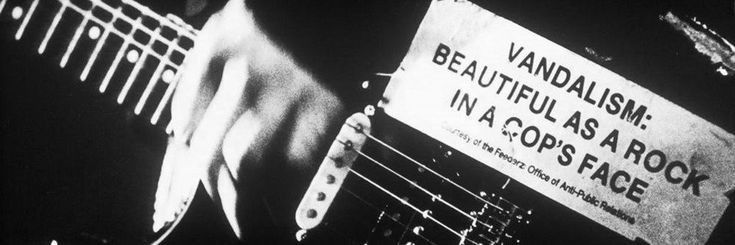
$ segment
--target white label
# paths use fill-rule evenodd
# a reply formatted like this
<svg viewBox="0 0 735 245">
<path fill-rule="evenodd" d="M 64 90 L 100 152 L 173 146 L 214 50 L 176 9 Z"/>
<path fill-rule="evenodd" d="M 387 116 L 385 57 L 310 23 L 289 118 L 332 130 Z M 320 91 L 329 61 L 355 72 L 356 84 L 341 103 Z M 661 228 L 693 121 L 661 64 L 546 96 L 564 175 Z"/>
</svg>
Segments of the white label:
<svg viewBox="0 0 735 245">
<path fill-rule="evenodd" d="M 705 243 L 729 202 L 723 193 L 733 188 L 735 178 L 735 136 L 636 84 L 516 24 L 467 2 L 440 1 L 432 3 L 400 67 L 393 75 L 381 103 L 387 114 L 511 177 L 554 200 L 631 239 L 639 237 L 652 243 Z"/>
</svg>

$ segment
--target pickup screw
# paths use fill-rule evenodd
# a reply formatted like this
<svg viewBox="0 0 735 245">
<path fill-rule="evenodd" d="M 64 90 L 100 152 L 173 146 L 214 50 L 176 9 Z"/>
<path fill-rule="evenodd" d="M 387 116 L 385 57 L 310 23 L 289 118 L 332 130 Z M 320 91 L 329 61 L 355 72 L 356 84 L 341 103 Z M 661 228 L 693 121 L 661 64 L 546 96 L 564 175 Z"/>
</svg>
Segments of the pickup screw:
<svg viewBox="0 0 735 245">
<path fill-rule="evenodd" d="M 326 194 L 324 192 L 320 192 L 318 193 L 317 194 L 317 201 L 322 201 L 326 199 Z"/>
<path fill-rule="evenodd" d="M 307 214 L 306 214 L 308 218 L 315 218 L 317 215 L 317 211 L 313 209 L 309 209 L 307 212 Z"/>
</svg>

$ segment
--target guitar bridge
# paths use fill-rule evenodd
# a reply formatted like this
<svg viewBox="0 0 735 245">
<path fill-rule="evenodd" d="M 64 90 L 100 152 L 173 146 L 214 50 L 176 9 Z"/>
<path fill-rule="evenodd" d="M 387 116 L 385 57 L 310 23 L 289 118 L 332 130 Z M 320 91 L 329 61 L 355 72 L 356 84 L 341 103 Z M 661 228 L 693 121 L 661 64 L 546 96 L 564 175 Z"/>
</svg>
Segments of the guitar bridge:
<svg viewBox="0 0 735 245">
<path fill-rule="evenodd" d="M 474 217 L 468 228 L 463 231 L 464 239 L 459 244 L 470 244 L 463 242 L 468 239 L 483 244 L 521 244 L 520 237 L 516 237 L 517 231 L 525 228 L 530 222 L 530 218 L 532 215 L 532 211 L 522 209 L 512 202 L 496 194 L 487 195 L 484 191 L 479 195 L 489 202 L 485 204 L 478 210 L 469 213 Z"/>
</svg>

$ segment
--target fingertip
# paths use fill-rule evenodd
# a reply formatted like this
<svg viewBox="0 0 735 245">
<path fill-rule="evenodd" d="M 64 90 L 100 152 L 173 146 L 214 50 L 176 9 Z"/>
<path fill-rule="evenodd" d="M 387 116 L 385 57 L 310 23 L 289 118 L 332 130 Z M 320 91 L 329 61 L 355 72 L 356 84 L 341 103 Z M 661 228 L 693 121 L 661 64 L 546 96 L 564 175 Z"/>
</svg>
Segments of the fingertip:
<svg viewBox="0 0 735 245">
<path fill-rule="evenodd" d="M 224 164 L 220 164 L 217 172 L 216 187 L 217 199 L 223 211 L 234 234 L 239 240 L 243 240 L 243 232 L 240 226 L 241 220 L 244 217 L 240 217 L 237 206 L 239 202 L 239 195 L 237 191 L 236 182 L 233 177 L 232 171 Z"/>
</svg>

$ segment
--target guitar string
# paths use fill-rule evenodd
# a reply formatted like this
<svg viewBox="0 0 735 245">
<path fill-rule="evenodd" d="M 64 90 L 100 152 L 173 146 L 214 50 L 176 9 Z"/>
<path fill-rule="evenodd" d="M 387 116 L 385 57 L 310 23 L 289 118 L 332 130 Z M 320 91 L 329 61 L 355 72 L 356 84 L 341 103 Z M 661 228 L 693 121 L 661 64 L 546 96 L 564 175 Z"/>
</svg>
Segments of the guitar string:
<svg viewBox="0 0 735 245">
<path fill-rule="evenodd" d="M 381 211 L 381 215 L 385 216 L 400 226 L 405 230 L 409 230 L 409 225 L 411 222 L 410 220 L 406 225 L 398 219 L 400 218 L 395 217 L 392 215 L 388 215 L 389 212 L 382 208 L 380 208 L 372 203 L 364 199 L 345 186 L 348 183 L 357 183 L 355 182 L 345 182 L 341 187 L 340 185 L 340 190 L 342 190 L 349 194 L 356 199 L 362 202 L 366 205 L 373 209 Z M 437 245 L 429 239 L 425 237 L 420 233 L 415 234 L 423 239 L 428 242 L 432 244 Z M 380 215 L 378 219 L 379 221 L 381 216 Z"/>
<path fill-rule="evenodd" d="M 474 193 L 468 190 L 462 186 L 446 177 L 442 175 L 430 168 L 414 159 L 410 157 L 406 154 L 400 151 L 370 134 L 365 132 L 360 128 L 350 124 L 346 122 L 346 124 L 354 129 L 358 132 L 364 135 L 369 139 L 381 145 L 413 163 L 418 166 L 425 169 L 434 175 L 447 182 L 466 193 L 471 195 L 476 199 L 489 205 L 499 209 L 503 209 L 495 204 L 493 204 Z"/>
<path fill-rule="evenodd" d="M 427 166 L 408 156 L 409 155 L 398 150 L 386 143 L 369 134 L 364 133 L 359 127 L 345 123 L 354 129 L 358 132 L 365 134 L 368 138 L 374 141 L 396 153 L 423 169 L 428 171 L 442 179 L 442 180 L 451 184 L 469 194 L 475 197 L 475 199 L 479 200 L 492 207 L 499 210 L 505 211 L 510 214 L 515 213 L 517 209 L 524 213 L 526 211 L 502 197 L 498 197 L 500 201 L 505 201 L 513 205 L 512 210 L 510 212 L 496 204 L 490 202 L 475 194 L 448 178 L 443 176 Z M 491 216 L 492 219 L 500 223 L 505 228 L 509 223 L 498 220 L 495 216 Z M 381 73 L 375 73 L 379 76 L 387 76 L 389 77 L 393 74 Z M 386 165 L 383 167 L 391 172 L 395 172 Z M 491 225 L 480 221 L 484 226 L 490 228 Z M 403 179 L 411 184 L 416 184 L 405 178 Z M 433 193 L 426 191 L 427 194 L 433 197 Z M 504 189 L 510 179 L 508 179 L 502 189 Z M 447 206 L 452 204 L 447 202 Z M 465 213 L 464 213 L 468 217 L 472 217 Z M 377 161 L 373 163 L 380 164 Z M 393 174 L 398 175 L 398 172 Z M 445 200 L 439 199 L 443 202 Z"/>
<path fill-rule="evenodd" d="M 442 222 L 438 220 L 431 215 L 430 214 L 430 210 L 425 210 L 423 211 L 409 202 L 402 199 L 382 186 L 371 180 L 353 169 L 350 169 L 350 172 L 354 174 L 361 179 L 372 185 L 376 188 L 387 194 L 398 201 L 402 204 L 408 207 L 421 214 L 424 218 L 432 221 L 445 229 L 455 235 L 461 239 L 465 239 L 470 242 L 474 244 L 479 244 L 472 240 L 467 238 L 461 233 L 456 231 Z"/>
<path fill-rule="evenodd" d="M 395 199 L 400 203 L 413 209 L 417 213 L 421 214 L 423 218 L 429 219 L 440 225 L 443 228 L 454 234 L 463 234 L 454 230 L 434 217 L 427 217 L 427 215 L 430 216 L 430 210 L 420 211 L 420 209 L 414 205 L 411 204 L 411 202 L 398 197 L 398 195 L 394 194 L 378 184 L 365 175 L 360 173 L 357 169 L 350 169 L 353 173 L 357 173 L 363 176 L 359 177 L 377 189 L 387 194 Z M 357 195 L 344 186 L 341 186 L 340 189 L 345 191 L 356 198 L 364 203 L 374 209 L 379 210 L 384 213 L 388 213 L 383 208 L 379 208 L 367 201 L 361 198 Z M 390 219 L 397 223 L 403 227 L 405 231 L 409 230 L 408 226 L 402 223 L 398 220 L 389 215 Z M 420 236 L 433 244 L 429 239 L 424 237 L 419 233 L 413 233 Z M 465 235 L 459 235 L 460 239 L 467 239 Z M 363 154 L 357 153 L 362 156 L 371 159 L 369 156 Z M 337 141 L 344 145 L 349 146 L 344 142 Z M 470 220 L 473 221 L 479 221 L 477 220 Z"/>
<path fill-rule="evenodd" d="M 388 215 L 387 211 L 362 198 L 358 195 L 345 186 L 344 185 L 340 187 L 340 190 L 344 191 L 355 198 L 371 208 L 377 210 L 381 212 L 381 216 L 380 217 L 384 216 L 391 220 L 396 224 L 400 226 L 406 231 L 410 230 L 409 228 L 410 220 L 406 225 L 397 218 L 392 215 Z M 434 242 L 420 233 L 412 233 L 431 244 L 436 245 Z"/>
<path fill-rule="evenodd" d="M 444 200 L 426 190 L 421 186 L 411 181 L 397 173 L 393 170 L 363 152 L 353 148 L 351 149 L 361 156 L 401 178 L 410 184 L 420 189 L 433 198 L 444 201 Z M 364 175 L 358 176 L 378 189 L 399 201 L 400 203 L 410 207 L 418 213 L 425 215 L 429 214 L 430 210 L 420 211 L 420 209 L 412 207 L 411 202 L 400 198 L 395 194 L 391 192 L 386 188 L 379 185 L 374 181 Z M 444 204 L 451 207 L 457 212 L 469 218 L 469 221 L 474 224 L 480 223 L 489 230 L 494 227 L 470 215 L 455 207 L 451 203 L 447 202 Z M 502 222 L 493 216 L 489 216 L 494 220 L 498 222 L 501 227 L 500 233 L 504 232 L 510 222 Z M 444 228 L 455 234 L 463 234 L 453 230 L 444 224 L 440 224 L 440 221 L 435 218 L 431 217 L 431 220 L 435 222 Z M 340 143 L 349 148 L 349 143 L 336 140 Z M 466 237 L 466 233 L 459 238 L 472 241 Z M 359 174 L 359 170 L 354 169 L 349 170 Z M 514 205 L 513 212 L 519 208 Z M 501 208 L 499 209 L 508 213 L 512 213 Z M 358 197 L 362 202 L 369 203 L 365 201 Z M 497 241 L 491 241 L 494 245 Z M 354 193 L 353 196 L 357 196 Z"/>
<path fill-rule="evenodd" d="M 425 188 L 413 181 L 391 169 L 384 164 L 361 151 L 356 149 L 352 148 L 352 150 L 376 165 L 384 169 L 390 173 L 398 177 L 409 184 L 417 188 L 431 197 L 432 200 L 437 200 L 439 201 L 448 207 L 463 215 L 471 221 L 476 221 L 487 228 L 492 228 L 492 225 L 491 225 L 479 220 L 471 215 L 445 200 L 440 196 L 431 192 Z M 506 222 L 503 222 L 492 216 L 490 217 L 503 225 L 503 227 L 507 226 Z M 348 143 L 337 140 L 340 143 L 346 146 L 348 146 Z"/>
</svg>

